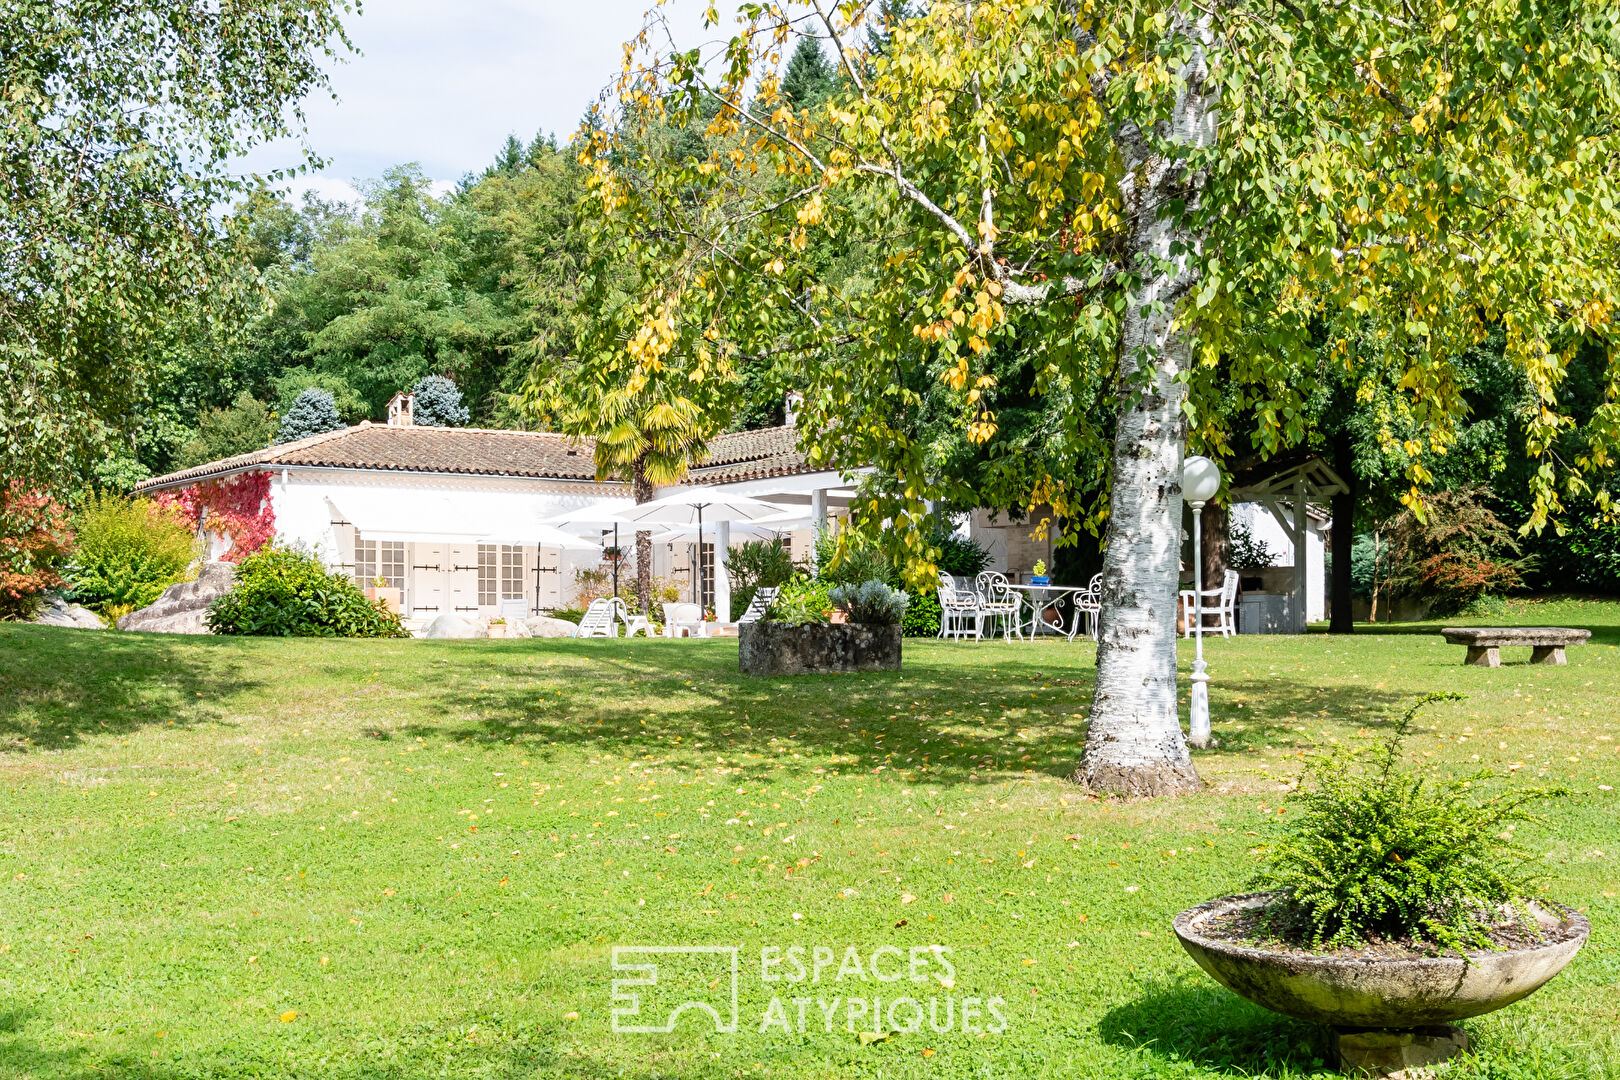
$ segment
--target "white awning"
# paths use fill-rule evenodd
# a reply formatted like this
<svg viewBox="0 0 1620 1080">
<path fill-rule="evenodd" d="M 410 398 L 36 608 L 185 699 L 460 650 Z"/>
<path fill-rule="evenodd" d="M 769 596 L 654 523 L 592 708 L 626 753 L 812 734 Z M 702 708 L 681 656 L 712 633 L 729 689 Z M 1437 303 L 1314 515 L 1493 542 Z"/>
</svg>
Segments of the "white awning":
<svg viewBox="0 0 1620 1080">
<path fill-rule="evenodd" d="M 354 525 L 363 539 L 412 542 L 493 543 L 587 550 L 601 546 L 541 523 L 541 517 L 551 509 L 542 499 L 514 493 L 357 490 L 340 493 L 327 499 L 334 521 Z"/>
</svg>

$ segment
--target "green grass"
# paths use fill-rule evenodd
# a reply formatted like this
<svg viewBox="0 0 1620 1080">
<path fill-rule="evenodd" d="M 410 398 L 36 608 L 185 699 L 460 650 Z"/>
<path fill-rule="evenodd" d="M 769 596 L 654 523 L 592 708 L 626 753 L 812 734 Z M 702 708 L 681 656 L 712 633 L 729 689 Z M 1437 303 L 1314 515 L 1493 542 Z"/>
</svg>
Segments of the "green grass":
<svg viewBox="0 0 1620 1080">
<path fill-rule="evenodd" d="M 1327 1075 L 1316 1030 L 1247 1005 L 1203 977 L 1167 931 L 1178 909 L 1245 886 L 1269 823 L 1311 747 L 1378 729 L 1399 699 L 1438 688 L 1469 695 L 1426 712 L 1412 752 L 1445 772 L 1490 765 L 1572 788 L 1530 839 L 1544 854 L 1551 894 L 1589 913 L 1594 939 L 1560 978 L 1522 1004 L 1466 1024 L 1479 1052 L 1451 1076 L 1620 1078 L 1617 800 L 1620 664 L 1620 605 L 1567 602 L 1517 607 L 1512 620 L 1592 627 L 1594 645 L 1570 651 L 1569 667 L 1472 669 L 1428 627 L 1365 628 L 1356 637 L 1242 638 L 1208 643 L 1218 749 L 1197 758 L 1209 790 L 1177 801 L 1099 801 L 1072 785 L 1093 669 L 1088 645 L 908 642 L 904 675 L 759 681 L 737 675 L 735 642 L 328 642 L 166 638 L 0 625 L 0 1077 L 174 1079 L 196 1077 L 1207 1077 Z M 672 1036 L 611 1033 L 611 947 L 626 944 L 741 945 L 741 1033 L 705 1035 L 690 1014 Z M 869 1044 L 808 1006 L 805 1033 L 758 1030 L 773 991 L 796 1028 L 793 997 L 1002 997 L 1003 1033 L 898 1034 Z M 816 987 L 760 982 L 761 946 L 848 948 L 948 946 L 955 985 L 834 981 L 831 966 Z M 695 976 L 672 958 L 665 975 Z"/>
</svg>

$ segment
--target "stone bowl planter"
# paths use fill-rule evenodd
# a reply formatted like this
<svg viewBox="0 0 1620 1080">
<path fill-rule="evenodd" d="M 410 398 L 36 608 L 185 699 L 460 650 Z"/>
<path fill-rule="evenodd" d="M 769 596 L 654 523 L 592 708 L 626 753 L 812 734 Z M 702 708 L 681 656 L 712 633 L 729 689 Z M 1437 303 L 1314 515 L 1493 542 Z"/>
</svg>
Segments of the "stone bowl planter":
<svg viewBox="0 0 1620 1080">
<path fill-rule="evenodd" d="M 876 671 L 899 671 L 901 667 L 902 635 L 900 626 L 847 623 L 792 626 L 770 620 L 762 619 L 741 624 L 739 628 L 739 668 L 743 673 L 764 676 L 814 674 L 836 674 Z"/>
<path fill-rule="evenodd" d="M 1526 997 L 1559 973 L 1586 941 L 1591 925 L 1583 915 L 1560 905 L 1531 902 L 1531 912 L 1547 933 L 1546 942 L 1509 950 L 1470 952 L 1466 960 L 1458 956 L 1367 958 L 1344 955 L 1306 955 L 1262 950 L 1204 936 L 1199 928 L 1218 915 L 1265 905 L 1270 895 L 1262 893 L 1218 899 L 1181 912 L 1172 925 L 1184 948 L 1207 974 L 1243 998 L 1279 1013 L 1340 1028 L 1408 1030 L 1449 1023 L 1495 1011 Z"/>
</svg>

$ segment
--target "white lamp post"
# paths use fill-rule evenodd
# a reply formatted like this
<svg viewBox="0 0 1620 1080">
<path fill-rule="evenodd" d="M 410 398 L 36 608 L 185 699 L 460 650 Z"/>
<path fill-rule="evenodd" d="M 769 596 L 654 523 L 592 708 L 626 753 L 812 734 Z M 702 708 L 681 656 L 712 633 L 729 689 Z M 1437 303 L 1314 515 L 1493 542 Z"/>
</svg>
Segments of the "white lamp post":
<svg viewBox="0 0 1620 1080">
<path fill-rule="evenodd" d="M 1193 519 L 1195 575 L 1192 614 L 1194 619 L 1195 657 L 1191 678 L 1189 740 L 1195 747 L 1204 748 L 1212 743 L 1207 687 L 1209 678 L 1203 657 L 1202 640 L 1204 630 L 1201 537 L 1201 513 L 1204 506 L 1219 491 L 1221 480 L 1219 470 L 1213 461 L 1201 456 L 1185 458 L 1182 475 L 1182 494 L 1192 509 Z"/>
</svg>

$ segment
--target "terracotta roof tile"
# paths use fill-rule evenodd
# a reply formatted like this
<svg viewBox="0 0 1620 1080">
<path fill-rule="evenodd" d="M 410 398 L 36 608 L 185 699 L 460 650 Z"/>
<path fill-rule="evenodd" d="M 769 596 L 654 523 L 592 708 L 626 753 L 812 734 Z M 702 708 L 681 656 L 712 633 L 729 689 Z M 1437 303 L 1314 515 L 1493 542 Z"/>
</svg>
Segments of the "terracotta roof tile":
<svg viewBox="0 0 1620 1080">
<path fill-rule="evenodd" d="M 181 484 L 257 466 L 271 469 L 284 466 L 320 467 L 583 480 L 595 480 L 592 440 L 577 442 L 558 434 L 505 430 L 362 424 L 145 480 L 137 488 L 145 490 Z M 813 471 L 795 447 L 795 429 L 783 427 L 721 435 L 712 440 L 705 461 L 692 469 L 692 478 L 709 484 Z"/>
</svg>

